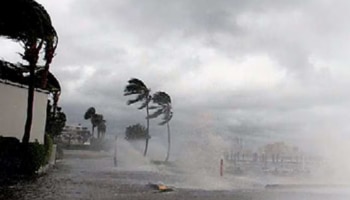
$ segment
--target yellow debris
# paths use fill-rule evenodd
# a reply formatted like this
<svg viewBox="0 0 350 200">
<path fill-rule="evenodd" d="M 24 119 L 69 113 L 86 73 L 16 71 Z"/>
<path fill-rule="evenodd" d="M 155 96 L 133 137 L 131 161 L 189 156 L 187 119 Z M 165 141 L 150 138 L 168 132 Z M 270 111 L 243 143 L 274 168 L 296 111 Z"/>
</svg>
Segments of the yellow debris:
<svg viewBox="0 0 350 200">
<path fill-rule="evenodd" d="M 158 185 L 158 189 L 162 191 L 163 190 L 168 190 L 168 187 L 164 185 Z"/>
</svg>

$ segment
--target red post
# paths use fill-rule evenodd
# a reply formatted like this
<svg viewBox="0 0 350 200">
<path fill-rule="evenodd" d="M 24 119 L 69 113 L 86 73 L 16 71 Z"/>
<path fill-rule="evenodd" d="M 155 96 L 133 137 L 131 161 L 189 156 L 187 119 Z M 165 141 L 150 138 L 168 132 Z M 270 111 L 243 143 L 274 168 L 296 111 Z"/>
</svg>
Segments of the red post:
<svg viewBox="0 0 350 200">
<path fill-rule="evenodd" d="M 220 162 L 220 175 L 222 178 L 223 174 L 223 160 L 221 157 Z"/>
</svg>

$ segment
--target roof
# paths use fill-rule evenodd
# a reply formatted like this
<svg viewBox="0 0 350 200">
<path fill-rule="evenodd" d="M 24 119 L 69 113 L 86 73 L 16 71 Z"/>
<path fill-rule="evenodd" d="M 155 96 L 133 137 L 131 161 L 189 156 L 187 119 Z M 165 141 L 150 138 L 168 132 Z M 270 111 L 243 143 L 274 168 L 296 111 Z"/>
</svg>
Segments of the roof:
<svg viewBox="0 0 350 200">
<path fill-rule="evenodd" d="M 0 79 L 6 80 L 23 85 L 28 85 L 29 77 L 30 76 L 26 75 L 28 71 L 26 66 L 21 64 L 16 64 L 16 65 L 6 61 L 2 60 L 0 60 Z M 50 92 L 61 91 L 61 87 L 59 82 L 55 76 L 51 73 L 49 72 L 47 76 L 47 84 L 46 88 L 42 88 L 41 81 L 41 79 L 44 73 L 44 67 L 38 67 L 38 69 L 35 73 L 36 75 L 35 88 L 49 91 Z"/>
</svg>

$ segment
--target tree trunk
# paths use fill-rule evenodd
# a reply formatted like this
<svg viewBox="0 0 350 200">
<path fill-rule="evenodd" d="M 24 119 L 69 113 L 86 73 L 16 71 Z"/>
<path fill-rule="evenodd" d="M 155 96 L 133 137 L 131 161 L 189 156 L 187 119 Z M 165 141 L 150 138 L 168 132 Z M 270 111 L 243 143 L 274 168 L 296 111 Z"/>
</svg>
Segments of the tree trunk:
<svg viewBox="0 0 350 200">
<path fill-rule="evenodd" d="M 57 107 L 58 99 L 58 92 L 56 92 L 58 91 L 54 92 L 53 97 L 53 101 L 54 99 L 53 104 L 53 116 L 56 116 Z"/>
<path fill-rule="evenodd" d="M 47 85 L 47 79 L 49 71 L 49 64 L 51 63 L 46 63 L 45 66 L 44 71 L 42 77 L 41 83 L 41 87 L 44 89 L 46 89 Z"/>
<path fill-rule="evenodd" d="M 169 122 L 167 122 L 167 126 L 168 138 L 168 144 L 167 155 L 165 161 L 168 162 L 170 154 L 171 140 L 170 129 Z"/>
<path fill-rule="evenodd" d="M 147 155 L 148 145 L 149 140 L 150 139 L 146 138 L 145 148 L 144 152 L 144 156 L 146 156 Z"/>
<path fill-rule="evenodd" d="M 147 154 L 148 147 L 149 137 L 149 107 L 147 103 L 146 107 L 147 117 L 146 116 L 147 121 L 146 134 L 147 134 L 146 139 L 146 143 L 145 145 L 144 156 L 148 155 Z"/>
<path fill-rule="evenodd" d="M 27 117 L 24 129 L 24 134 L 22 139 L 22 143 L 27 144 L 29 143 L 32 124 L 33 114 L 34 95 L 35 83 L 35 70 L 38 59 L 38 55 L 41 48 L 43 44 L 43 39 L 37 46 L 37 42 L 38 41 L 34 40 L 32 41 L 27 43 L 26 45 L 28 49 L 25 50 L 23 57 L 23 59 L 28 61 L 29 63 L 29 76 L 28 87 L 27 108 Z"/>
<path fill-rule="evenodd" d="M 30 73 L 28 85 L 28 89 L 27 108 L 27 117 L 25 125 L 24 134 L 22 139 L 22 143 L 27 144 L 29 143 L 30 135 L 32 124 L 33 112 L 34 94 L 35 73 L 35 64 L 30 64 Z"/>
</svg>

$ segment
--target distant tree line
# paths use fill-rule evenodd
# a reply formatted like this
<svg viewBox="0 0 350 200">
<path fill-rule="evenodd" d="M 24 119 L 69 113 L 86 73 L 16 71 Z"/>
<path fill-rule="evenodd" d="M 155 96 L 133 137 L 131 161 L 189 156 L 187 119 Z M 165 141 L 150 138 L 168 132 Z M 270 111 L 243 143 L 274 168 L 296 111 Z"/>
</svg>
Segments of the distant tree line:
<svg viewBox="0 0 350 200">
<path fill-rule="evenodd" d="M 138 124 L 127 126 L 125 132 L 125 139 L 128 140 L 143 140 L 150 136 L 147 133 L 146 127 L 138 123 Z"/>
</svg>

